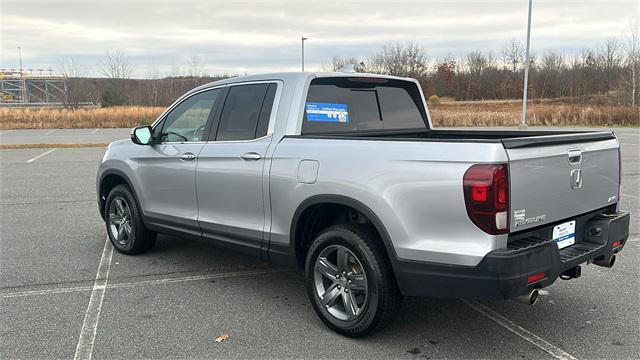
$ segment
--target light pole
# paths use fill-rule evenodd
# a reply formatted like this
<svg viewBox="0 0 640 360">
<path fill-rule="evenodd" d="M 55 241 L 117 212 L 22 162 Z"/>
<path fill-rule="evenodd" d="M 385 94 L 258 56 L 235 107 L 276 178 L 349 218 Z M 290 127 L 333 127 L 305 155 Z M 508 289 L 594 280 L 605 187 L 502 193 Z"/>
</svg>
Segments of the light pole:
<svg viewBox="0 0 640 360">
<path fill-rule="evenodd" d="M 22 58 L 21 50 L 21 46 L 19 46 L 18 49 L 19 60 L 20 84 L 21 88 L 20 97 L 21 97 L 20 101 L 23 103 L 27 102 L 26 101 L 26 85 L 24 77 L 23 65 Z"/>
<path fill-rule="evenodd" d="M 304 56 L 304 41 L 309 39 L 303 36 L 301 38 L 301 64 L 302 72 L 304 72 L 305 59 Z"/>
<path fill-rule="evenodd" d="M 21 47 L 19 45 L 18 50 L 19 60 L 19 64 L 20 72 L 22 73 L 23 66 L 22 61 L 21 51 Z"/>
<path fill-rule="evenodd" d="M 521 119 L 519 127 L 521 129 L 525 129 L 528 127 L 526 123 L 527 102 L 528 88 L 529 62 L 530 39 L 531 23 L 532 4 L 532 0 L 529 0 L 528 7 L 528 20 L 527 31 L 526 48 L 525 59 L 524 82 L 522 112 Z"/>
</svg>

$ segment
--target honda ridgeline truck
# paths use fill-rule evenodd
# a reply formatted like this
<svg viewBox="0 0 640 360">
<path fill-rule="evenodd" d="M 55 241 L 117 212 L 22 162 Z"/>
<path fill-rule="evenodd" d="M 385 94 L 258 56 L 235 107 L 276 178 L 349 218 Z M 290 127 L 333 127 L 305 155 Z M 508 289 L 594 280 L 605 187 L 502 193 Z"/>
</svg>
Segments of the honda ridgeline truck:
<svg viewBox="0 0 640 360">
<path fill-rule="evenodd" d="M 621 174 L 619 143 L 611 131 L 434 130 L 419 83 L 413 79 L 358 73 L 306 73 L 302 72 L 240 77 L 214 82 L 189 91 L 166 110 L 152 125 L 133 128 L 130 139 L 110 143 L 97 173 L 98 205 L 113 247 L 124 254 L 137 254 L 151 249 L 158 233 L 209 240 L 279 264 L 289 264 L 304 269 L 308 294 L 315 311 L 328 327 L 350 337 L 362 336 L 388 321 L 399 307 L 402 296 L 509 299 L 533 304 L 540 290 L 559 279 L 579 278 L 581 265 L 589 263 L 610 268 L 628 239 L 629 214 L 618 210 Z"/>
</svg>

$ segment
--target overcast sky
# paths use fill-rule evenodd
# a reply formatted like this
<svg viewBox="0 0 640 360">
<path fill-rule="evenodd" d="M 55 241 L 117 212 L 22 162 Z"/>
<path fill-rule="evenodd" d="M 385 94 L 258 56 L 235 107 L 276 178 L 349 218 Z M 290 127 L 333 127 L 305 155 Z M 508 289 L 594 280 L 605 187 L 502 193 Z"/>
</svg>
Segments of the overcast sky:
<svg viewBox="0 0 640 360">
<path fill-rule="evenodd" d="M 121 51 L 127 54 L 134 66 L 136 76 L 143 77 L 150 66 L 155 65 L 163 75 L 184 66 L 194 56 L 200 59 L 209 74 L 225 73 L 244 74 L 279 71 L 297 71 L 300 67 L 300 35 L 306 36 L 306 66 L 308 70 L 317 70 L 333 55 L 367 57 L 386 43 L 410 41 L 422 45 L 431 59 L 449 55 L 458 56 L 475 49 L 498 52 L 512 37 L 524 42 L 527 16 L 527 0 L 479 1 L 339 1 L 196 1 L 140 0 L 118 1 L 63 1 L 1 0 L 1 68 L 18 68 L 18 46 L 22 47 L 24 68 L 58 68 L 61 60 L 75 57 L 89 68 L 89 75 L 97 75 L 96 64 L 107 51 Z M 534 0 L 532 31 L 532 51 L 536 53 L 552 50 L 573 53 L 584 47 L 597 47 L 607 38 L 623 36 L 631 16 L 640 12 L 640 0 Z"/>
</svg>

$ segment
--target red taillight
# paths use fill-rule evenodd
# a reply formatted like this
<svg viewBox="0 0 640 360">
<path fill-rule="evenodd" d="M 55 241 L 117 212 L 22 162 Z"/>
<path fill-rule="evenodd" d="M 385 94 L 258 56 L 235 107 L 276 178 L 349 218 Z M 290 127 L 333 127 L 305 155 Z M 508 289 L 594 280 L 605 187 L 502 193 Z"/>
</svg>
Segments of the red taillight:
<svg viewBox="0 0 640 360">
<path fill-rule="evenodd" d="M 612 246 L 614 248 L 616 248 L 620 246 L 621 245 L 621 241 L 617 241 L 613 243 Z"/>
<path fill-rule="evenodd" d="M 476 184 L 471 187 L 472 197 L 474 202 L 486 202 L 488 197 L 488 191 L 489 187 L 484 184 Z"/>
<path fill-rule="evenodd" d="M 469 217 L 476 226 L 488 233 L 494 235 L 507 233 L 509 231 L 508 220 L 508 187 L 507 164 L 478 164 L 472 166 L 465 172 L 463 180 L 463 188 L 467 211 Z"/>
<path fill-rule="evenodd" d="M 498 180 L 498 191 L 497 200 L 498 204 L 503 205 L 501 204 L 506 204 L 507 198 L 507 194 L 505 180 L 506 179 L 502 178 Z"/>
<path fill-rule="evenodd" d="M 545 277 L 545 273 L 544 272 L 540 272 L 542 273 L 539 273 L 528 276 L 527 280 L 527 284 L 530 284 L 538 281 L 543 279 Z"/>
</svg>

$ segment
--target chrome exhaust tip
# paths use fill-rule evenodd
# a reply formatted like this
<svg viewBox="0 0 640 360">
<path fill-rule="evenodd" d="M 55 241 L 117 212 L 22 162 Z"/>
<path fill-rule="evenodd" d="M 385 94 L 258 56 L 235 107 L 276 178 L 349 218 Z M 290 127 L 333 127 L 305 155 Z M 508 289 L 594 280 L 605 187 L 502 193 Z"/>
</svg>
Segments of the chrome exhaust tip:
<svg viewBox="0 0 640 360">
<path fill-rule="evenodd" d="M 616 255 L 614 254 L 607 258 L 597 259 L 593 261 L 593 264 L 609 268 L 613 267 L 614 264 L 616 260 Z"/>
<path fill-rule="evenodd" d="M 513 298 L 514 301 L 524 304 L 529 305 L 533 305 L 537 302 L 539 294 L 539 290 L 538 289 L 535 289 L 531 290 L 526 294 Z"/>
</svg>

